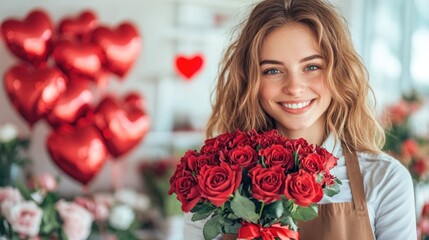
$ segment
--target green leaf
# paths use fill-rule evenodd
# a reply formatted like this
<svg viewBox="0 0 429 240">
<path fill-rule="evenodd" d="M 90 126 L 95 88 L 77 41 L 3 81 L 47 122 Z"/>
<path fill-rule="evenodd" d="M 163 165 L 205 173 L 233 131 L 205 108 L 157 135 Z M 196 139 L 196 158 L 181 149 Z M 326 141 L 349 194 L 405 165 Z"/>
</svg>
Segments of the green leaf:
<svg viewBox="0 0 429 240">
<path fill-rule="evenodd" d="M 305 207 L 298 206 L 294 212 L 292 212 L 292 217 L 297 220 L 300 221 L 308 221 L 313 219 L 317 217 L 318 215 L 318 209 L 317 204 L 312 204 L 311 206 Z"/>
<path fill-rule="evenodd" d="M 18 182 L 16 186 L 25 200 L 32 200 L 31 193 L 29 189 L 21 182 Z"/>
<path fill-rule="evenodd" d="M 289 215 L 286 215 L 282 216 L 279 220 L 282 226 L 290 226 L 288 227 L 294 231 L 297 231 L 298 229 L 298 227 L 296 223 L 293 218 Z"/>
<path fill-rule="evenodd" d="M 251 200 L 240 195 L 239 192 L 236 192 L 234 197 L 231 203 L 231 208 L 234 213 L 237 217 L 241 218 L 248 222 L 258 223 L 257 222 L 260 216 L 255 212 L 256 208 L 255 205 Z"/>
<path fill-rule="evenodd" d="M 267 218 L 277 218 L 281 217 L 284 211 L 283 201 L 281 199 L 280 201 L 276 201 L 266 206 L 264 210 L 263 216 Z"/>
<path fill-rule="evenodd" d="M 197 221 L 205 219 L 211 215 L 216 208 L 215 206 L 205 206 L 205 207 L 200 209 L 193 214 L 191 219 L 193 220 L 191 221 Z"/>
<path fill-rule="evenodd" d="M 210 219 L 204 224 L 203 232 L 204 238 L 206 240 L 211 240 L 215 238 L 216 238 L 216 236 L 222 233 L 222 226 L 220 222 L 220 220 L 223 218 L 219 215 L 215 215 L 217 216 L 214 216 Z"/>
<path fill-rule="evenodd" d="M 231 224 L 226 224 L 224 227 L 224 232 L 226 233 L 237 234 L 239 229 L 240 229 L 242 225 L 241 224 L 240 222 L 234 222 Z"/>
<path fill-rule="evenodd" d="M 325 194 L 330 197 L 331 197 L 339 193 L 340 191 L 340 186 L 341 182 L 342 181 L 338 180 L 340 182 L 339 184 L 336 180 L 335 183 L 333 185 L 329 186 L 324 189 L 324 194 Z"/>
</svg>

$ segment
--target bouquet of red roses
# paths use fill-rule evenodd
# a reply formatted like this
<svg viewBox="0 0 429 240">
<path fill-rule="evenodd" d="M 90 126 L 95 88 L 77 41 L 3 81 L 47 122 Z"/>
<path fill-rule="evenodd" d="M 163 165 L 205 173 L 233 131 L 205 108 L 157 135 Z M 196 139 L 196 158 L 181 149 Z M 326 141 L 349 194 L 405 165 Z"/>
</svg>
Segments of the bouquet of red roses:
<svg viewBox="0 0 429 240">
<path fill-rule="evenodd" d="M 170 180 L 170 187 L 169 194 L 175 193 L 182 204 L 182 211 L 193 213 L 192 220 L 197 221 L 211 217 L 204 225 L 203 233 L 205 239 L 212 239 L 222 233 L 238 233 L 238 237 L 244 239 L 298 239 L 297 221 L 307 221 L 317 217 L 318 213 L 317 203 L 321 200 L 324 194 L 332 196 L 338 193 L 340 181 L 334 176 L 330 174 L 330 170 L 337 164 L 337 158 L 323 148 L 309 144 L 303 139 L 286 139 L 275 130 L 259 133 L 255 131 L 244 132 L 237 130 L 231 133 L 225 133 L 213 138 L 206 140 L 200 151 L 188 150 L 182 158 Z"/>
</svg>

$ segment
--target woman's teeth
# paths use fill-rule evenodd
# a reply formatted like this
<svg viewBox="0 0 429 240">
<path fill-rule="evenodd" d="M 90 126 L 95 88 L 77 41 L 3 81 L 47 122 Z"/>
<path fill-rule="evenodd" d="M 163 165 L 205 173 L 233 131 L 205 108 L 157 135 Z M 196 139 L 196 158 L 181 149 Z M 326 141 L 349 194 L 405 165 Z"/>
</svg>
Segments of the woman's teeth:
<svg viewBox="0 0 429 240">
<path fill-rule="evenodd" d="M 284 107 L 292 109 L 299 109 L 305 107 L 309 105 L 311 101 L 305 101 L 307 102 L 295 103 L 286 103 L 282 104 Z"/>
</svg>

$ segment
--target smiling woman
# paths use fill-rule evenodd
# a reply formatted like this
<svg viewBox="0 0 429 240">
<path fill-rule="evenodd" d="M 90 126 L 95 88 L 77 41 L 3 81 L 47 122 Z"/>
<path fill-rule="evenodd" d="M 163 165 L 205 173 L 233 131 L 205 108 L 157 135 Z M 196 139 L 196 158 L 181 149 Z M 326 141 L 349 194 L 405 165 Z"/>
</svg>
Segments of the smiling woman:
<svg viewBox="0 0 429 240">
<path fill-rule="evenodd" d="M 373 114 L 375 106 L 371 106 L 367 96 L 374 97 L 368 79 L 366 69 L 352 44 L 346 22 L 327 0 L 263 0 L 253 8 L 247 19 L 243 23 L 236 39 L 227 50 L 223 60 L 216 88 L 212 114 L 207 125 L 206 134 L 210 137 L 218 133 L 232 132 L 236 129 L 243 131 L 257 130 L 262 132 L 275 129 L 288 138 L 305 138 L 310 144 L 322 146 L 339 158 L 337 165 L 333 169 L 333 174 L 341 180 L 340 193 L 332 197 L 324 196 L 319 205 L 319 214 L 316 219 L 298 224 L 300 239 L 375 239 L 379 240 L 402 239 L 416 239 L 415 216 L 412 182 L 409 172 L 400 162 L 382 152 L 381 148 L 385 142 L 384 132 Z M 190 240 L 203 239 L 202 228 L 204 221 L 192 222 L 190 214 L 186 214 L 185 239 Z M 234 239 L 238 236 L 224 235 L 223 239 Z"/>
</svg>

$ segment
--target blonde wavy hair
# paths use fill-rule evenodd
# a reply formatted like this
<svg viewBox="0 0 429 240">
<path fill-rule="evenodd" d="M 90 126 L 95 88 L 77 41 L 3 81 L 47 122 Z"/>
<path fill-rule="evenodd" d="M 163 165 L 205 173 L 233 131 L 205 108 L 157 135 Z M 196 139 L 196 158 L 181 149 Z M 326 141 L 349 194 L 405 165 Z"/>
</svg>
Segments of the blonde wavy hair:
<svg viewBox="0 0 429 240">
<path fill-rule="evenodd" d="M 339 139 L 352 151 L 360 151 L 374 153 L 380 152 L 385 140 L 384 130 L 377 121 L 373 113 L 375 109 L 375 96 L 368 82 L 368 74 L 359 56 L 354 49 L 352 43 L 345 19 L 340 16 L 334 6 L 322 0 L 264 0 L 255 6 L 248 17 L 241 25 L 241 30 L 233 42 L 226 51 L 220 66 L 220 71 L 214 94 L 213 110 L 206 127 L 206 134 L 209 138 L 218 133 L 228 132 L 238 129 L 245 131 L 253 129 L 264 131 L 275 128 L 274 120 L 263 111 L 258 99 L 258 93 L 260 85 L 260 60 L 259 56 L 264 38 L 275 29 L 291 22 L 297 22 L 307 25 L 316 35 L 324 58 L 327 64 L 327 84 L 332 96 L 332 101 L 326 112 L 325 137 L 331 132 Z M 373 97 L 373 107 L 370 103 L 369 96 Z"/>
</svg>

